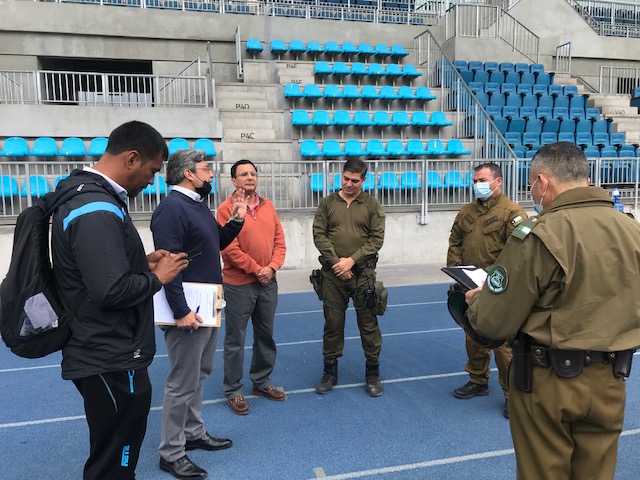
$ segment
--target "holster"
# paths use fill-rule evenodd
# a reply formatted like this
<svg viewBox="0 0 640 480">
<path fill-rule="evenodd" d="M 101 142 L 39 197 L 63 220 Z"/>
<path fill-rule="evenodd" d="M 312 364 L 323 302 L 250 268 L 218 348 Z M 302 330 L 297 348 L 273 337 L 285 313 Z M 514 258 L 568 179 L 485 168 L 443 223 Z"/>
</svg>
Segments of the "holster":
<svg viewBox="0 0 640 480">
<path fill-rule="evenodd" d="M 321 301 L 323 300 L 322 281 L 322 275 L 321 270 L 316 269 L 311 272 L 310 281 L 312 285 L 314 290 Z"/>
<path fill-rule="evenodd" d="M 513 356 L 512 364 L 514 369 L 514 376 L 515 386 L 520 392 L 529 393 L 532 391 L 532 370 L 531 347 L 531 337 L 525 334 L 520 333 L 512 342 Z"/>
<path fill-rule="evenodd" d="M 628 378 L 630 374 L 632 364 L 632 360 L 634 351 L 632 350 L 626 350 L 622 351 L 616 352 L 615 356 L 615 360 L 613 363 L 613 373 L 615 378 Z"/>
</svg>

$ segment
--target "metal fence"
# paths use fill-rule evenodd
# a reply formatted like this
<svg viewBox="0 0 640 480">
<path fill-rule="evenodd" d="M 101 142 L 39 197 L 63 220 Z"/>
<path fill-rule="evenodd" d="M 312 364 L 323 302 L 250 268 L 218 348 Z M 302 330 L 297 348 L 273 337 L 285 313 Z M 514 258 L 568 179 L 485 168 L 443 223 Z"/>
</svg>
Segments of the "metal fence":
<svg viewBox="0 0 640 480">
<path fill-rule="evenodd" d="M 0 70 L 0 103 L 11 104 L 48 104 L 87 105 L 103 105 L 120 107 L 207 107 L 209 99 L 206 76 L 183 75 L 140 75 L 41 70 L 30 71 Z"/>
<path fill-rule="evenodd" d="M 566 0 L 580 15 L 599 35 L 606 36 L 612 36 L 634 38 L 640 38 L 640 14 L 636 0 L 633 0 L 634 3 L 623 3 L 603 1 Z"/>
<path fill-rule="evenodd" d="M 466 159 L 408 158 L 393 160 L 374 160 L 366 162 L 369 170 L 363 189 L 375 196 L 388 211 L 416 211 L 424 224 L 427 211 L 455 211 L 472 200 L 473 167 L 487 160 L 478 158 Z M 340 179 L 344 160 L 327 161 L 281 162 L 255 162 L 259 173 L 259 193 L 269 198 L 279 211 L 314 211 L 323 197 L 341 188 Z M 18 214 L 25 208 L 33 204 L 34 200 L 53 190 L 59 181 L 75 169 L 95 162 L 84 161 L 58 162 L 13 161 L 0 163 L 0 223 L 13 225 Z M 628 210 L 636 210 L 638 194 L 638 158 L 615 159 L 594 159 L 590 161 L 592 183 L 608 189 L 619 188 Z M 528 174 L 530 159 L 503 159 L 493 159 L 502 167 L 505 193 L 521 204 L 530 205 Z M 164 166 L 152 184 L 136 197 L 128 200 L 129 211 L 133 216 L 148 217 L 170 189 L 165 182 Z M 215 172 L 214 187 L 208 201 L 209 208 L 213 210 L 235 190 L 230 179 L 230 165 L 212 161 L 210 165 Z"/>
<path fill-rule="evenodd" d="M 464 4 L 452 6 L 445 14 L 445 39 L 457 37 L 486 38 L 499 38 L 532 61 L 537 63 L 539 56 L 539 38 L 532 32 L 508 13 L 501 6 L 493 6 Z"/>
<path fill-rule="evenodd" d="M 556 47 L 555 64 L 555 73 L 571 73 L 571 43 L 572 42 L 568 41 Z"/>
<path fill-rule="evenodd" d="M 640 86 L 640 68 L 632 67 L 624 67 L 600 66 L 599 93 L 608 94 L 632 94 L 634 89 Z"/>
<path fill-rule="evenodd" d="M 393 3 L 394 7 L 390 7 L 391 3 L 383 2 L 373 6 L 363 5 L 354 0 L 341 3 L 335 2 L 309 2 L 297 0 L 275 2 L 255 0 L 229 0 L 221 1 L 199 0 L 54 0 L 61 3 L 77 3 L 159 9 L 208 12 L 230 14 L 279 16 L 316 19 L 348 20 L 381 23 L 412 24 L 429 26 L 437 24 L 441 3 L 435 3 L 431 5 L 427 1 L 427 7 L 415 10 L 412 3 Z"/>
</svg>

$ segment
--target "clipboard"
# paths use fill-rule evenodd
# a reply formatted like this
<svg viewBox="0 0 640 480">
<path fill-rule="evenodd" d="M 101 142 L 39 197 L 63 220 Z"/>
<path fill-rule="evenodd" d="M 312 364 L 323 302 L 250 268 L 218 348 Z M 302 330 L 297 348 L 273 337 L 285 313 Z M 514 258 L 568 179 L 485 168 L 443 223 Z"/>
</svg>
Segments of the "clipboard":
<svg viewBox="0 0 640 480">
<path fill-rule="evenodd" d="M 192 282 L 183 282 L 182 286 L 187 304 L 191 310 L 196 311 L 201 318 L 205 321 L 199 327 L 221 327 L 221 311 L 226 304 L 223 298 L 223 288 L 221 284 L 198 283 Z M 153 296 L 154 312 L 154 325 L 175 326 L 176 322 L 173 312 L 167 300 L 164 287 Z"/>
<path fill-rule="evenodd" d="M 457 266 L 455 267 L 446 267 L 440 268 L 443 272 L 452 278 L 458 283 L 467 289 L 471 290 L 481 286 L 483 281 L 485 281 L 487 276 L 487 271 L 480 267 L 470 266 Z"/>
</svg>

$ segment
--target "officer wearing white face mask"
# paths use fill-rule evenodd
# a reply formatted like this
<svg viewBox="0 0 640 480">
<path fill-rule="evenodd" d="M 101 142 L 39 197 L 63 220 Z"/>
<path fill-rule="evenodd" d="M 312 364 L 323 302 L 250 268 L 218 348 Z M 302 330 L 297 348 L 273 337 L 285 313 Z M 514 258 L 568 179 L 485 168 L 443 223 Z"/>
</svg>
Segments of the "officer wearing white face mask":
<svg viewBox="0 0 640 480">
<path fill-rule="evenodd" d="M 487 269 L 492 266 L 516 226 L 527 216 L 521 207 L 502 194 L 502 170 L 496 163 L 485 163 L 474 168 L 474 183 L 473 188 L 476 200 L 464 206 L 457 215 L 451 230 L 447 255 L 447 266 L 473 265 Z M 455 398 L 464 399 L 488 395 L 489 364 L 492 350 L 477 346 L 467 335 L 466 344 L 468 359 L 465 370 L 470 374 L 470 382 L 453 391 Z M 509 364 L 512 357 L 510 344 L 506 343 L 494 350 L 496 363 L 499 371 L 499 382 L 502 388 L 505 400 L 503 414 L 508 417 L 507 399 L 508 395 L 507 381 Z"/>
</svg>

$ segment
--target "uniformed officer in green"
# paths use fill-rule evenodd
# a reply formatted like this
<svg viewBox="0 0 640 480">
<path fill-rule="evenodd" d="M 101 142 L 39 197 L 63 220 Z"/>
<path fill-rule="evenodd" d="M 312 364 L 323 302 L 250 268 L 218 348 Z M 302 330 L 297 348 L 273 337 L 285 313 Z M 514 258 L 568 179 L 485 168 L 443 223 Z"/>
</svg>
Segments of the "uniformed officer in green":
<svg viewBox="0 0 640 480">
<path fill-rule="evenodd" d="M 383 392 L 379 370 L 379 358 L 382 342 L 381 333 L 371 299 L 376 277 L 375 270 L 378 252 L 383 244 L 385 229 L 385 213 L 377 199 L 362 191 L 367 171 L 366 163 L 358 159 L 349 159 L 344 165 L 341 180 L 342 189 L 322 199 L 316 212 L 313 225 L 314 242 L 320 253 L 319 259 L 322 266 L 322 295 L 325 321 L 323 340 L 324 374 L 315 391 L 320 394 L 327 394 L 337 382 L 337 359 L 342 356 L 344 343 L 345 314 L 350 297 L 353 299 L 362 345 L 366 359 L 366 391 L 371 396 L 380 396 Z"/>
<path fill-rule="evenodd" d="M 587 159 L 575 144 L 561 142 L 542 147 L 532 159 L 529 179 L 535 209 L 541 213 L 518 226 L 490 271 L 484 288 L 466 292 L 470 325 L 480 334 L 492 339 L 514 339 L 514 357 L 510 373 L 510 423 L 517 461 L 518 480 L 595 479 L 614 479 L 618 440 L 622 429 L 625 403 L 625 377 L 629 375 L 633 350 L 640 346 L 640 224 L 614 209 L 610 198 L 602 188 L 589 185 Z"/>
<path fill-rule="evenodd" d="M 487 269 L 493 264 L 517 224 L 527 217 L 522 208 L 505 196 L 502 192 L 503 181 L 501 168 L 496 163 L 485 163 L 475 167 L 473 185 L 476 200 L 463 207 L 456 217 L 451 231 L 447 256 L 447 266 L 473 265 Z M 478 346 L 466 335 L 466 346 L 468 358 L 465 370 L 470 374 L 470 381 L 452 393 L 461 400 L 489 394 L 488 382 L 490 370 L 491 349 Z M 499 380 L 505 399 L 504 414 L 508 419 L 508 409 L 506 400 L 508 396 L 508 369 L 512 356 L 511 346 L 506 341 L 503 345 L 493 350 L 499 373 Z"/>
</svg>

